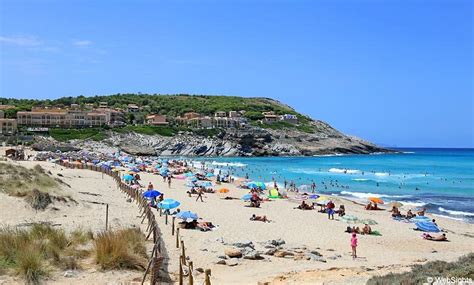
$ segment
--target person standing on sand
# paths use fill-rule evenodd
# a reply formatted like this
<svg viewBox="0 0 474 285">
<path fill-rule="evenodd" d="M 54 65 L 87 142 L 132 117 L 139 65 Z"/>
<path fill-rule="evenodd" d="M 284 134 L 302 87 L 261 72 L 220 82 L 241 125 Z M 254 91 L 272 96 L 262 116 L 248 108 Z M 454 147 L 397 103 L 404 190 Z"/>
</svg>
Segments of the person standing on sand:
<svg viewBox="0 0 474 285">
<path fill-rule="evenodd" d="M 203 195 L 203 187 L 199 187 L 198 193 L 197 193 L 198 195 L 196 201 L 197 202 L 200 198 L 201 202 L 205 202 L 203 200 L 202 193 Z"/>
<path fill-rule="evenodd" d="M 171 188 L 171 176 L 168 176 L 168 187 Z"/>
<path fill-rule="evenodd" d="M 328 219 L 330 219 L 334 220 L 334 214 L 335 210 L 334 212 L 335 205 L 331 199 L 326 206 L 327 207 Z"/>
<path fill-rule="evenodd" d="M 353 259 L 357 258 L 357 253 L 356 249 L 358 244 L 357 234 L 356 233 L 352 233 L 351 244 L 352 251 L 352 255 Z"/>
<path fill-rule="evenodd" d="M 316 187 L 316 185 L 314 181 L 313 181 L 311 185 L 312 193 L 315 193 Z"/>
</svg>

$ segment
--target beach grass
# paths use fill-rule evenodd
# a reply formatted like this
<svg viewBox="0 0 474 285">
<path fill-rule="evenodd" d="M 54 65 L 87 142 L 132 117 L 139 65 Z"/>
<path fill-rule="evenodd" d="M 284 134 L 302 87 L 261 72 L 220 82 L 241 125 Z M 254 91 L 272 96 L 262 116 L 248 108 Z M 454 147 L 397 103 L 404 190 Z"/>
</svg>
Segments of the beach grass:
<svg viewBox="0 0 474 285">
<path fill-rule="evenodd" d="M 46 224 L 33 224 L 30 228 L 24 229 L 9 227 L 0 228 L 0 274 L 14 274 L 22 277 L 27 284 L 39 284 L 53 269 L 68 270 L 75 270 L 81 268 L 81 263 L 93 254 L 97 263 L 102 270 L 117 269 L 130 269 L 143 270 L 146 264 L 146 257 L 145 238 L 142 232 L 135 228 L 114 230 L 101 233 L 96 236 L 90 231 L 79 228 L 66 235 L 63 229 L 58 229 Z"/>
<path fill-rule="evenodd" d="M 426 283 L 429 277 L 434 278 L 438 277 L 445 278 L 469 278 L 474 280 L 474 253 L 469 254 L 461 257 L 455 262 L 435 261 L 428 262 L 422 265 L 414 265 L 411 271 L 403 273 L 395 274 L 391 273 L 384 276 L 375 276 L 368 280 L 367 285 L 378 285 L 401 284 L 421 284 Z"/>
<path fill-rule="evenodd" d="M 12 196 L 25 197 L 35 189 L 43 193 L 48 193 L 53 190 L 58 189 L 59 183 L 53 178 L 39 165 L 37 165 L 30 169 L 20 166 L 4 163 L 0 163 L 0 191 Z M 35 197 L 30 198 L 33 200 L 39 196 L 37 192 Z"/>
<path fill-rule="evenodd" d="M 139 229 L 121 229 L 119 230 L 110 231 L 99 233 L 94 241 L 94 250 L 96 263 L 103 269 L 125 269 L 144 270 L 146 263 L 146 258 L 145 237 Z"/>
</svg>

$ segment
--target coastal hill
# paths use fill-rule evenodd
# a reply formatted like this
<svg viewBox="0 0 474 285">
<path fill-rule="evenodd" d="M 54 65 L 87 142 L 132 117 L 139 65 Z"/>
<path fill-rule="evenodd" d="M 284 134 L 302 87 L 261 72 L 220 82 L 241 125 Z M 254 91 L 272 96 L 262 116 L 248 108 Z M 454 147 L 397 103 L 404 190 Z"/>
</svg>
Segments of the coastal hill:
<svg viewBox="0 0 474 285">
<path fill-rule="evenodd" d="M 8 99 L 0 97 L 0 104 L 12 106 L 4 111 L 6 118 L 17 118 L 18 113 L 41 108 L 46 111 L 54 108 L 67 110 L 73 107 L 79 110 L 109 110 L 119 111 L 123 116 L 123 122 L 82 128 L 58 126 L 47 126 L 50 138 L 35 136 L 37 149 L 50 149 L 56 147 L 68 147 L 67 143 L 74 142 L 74 146 L 114 146 L 133 154 L 185 155 L 196 156 L 258 156 L 346 154 L 365 154 L 390 151 L 361 139 L 345 135 L 324 122 L 302 114 L 285 104 L 269 98 L 248 98 L 233 96 L 180 95 L 136 94 L 118 94 L 109 96 L 77 97 L 65 97 L 53 100 Z M 159 124 L 154 121 L 154 117 L 162 118 Z M 19 124 L 19 130 L 28 133 L 23 127 Z"/>
</svg>

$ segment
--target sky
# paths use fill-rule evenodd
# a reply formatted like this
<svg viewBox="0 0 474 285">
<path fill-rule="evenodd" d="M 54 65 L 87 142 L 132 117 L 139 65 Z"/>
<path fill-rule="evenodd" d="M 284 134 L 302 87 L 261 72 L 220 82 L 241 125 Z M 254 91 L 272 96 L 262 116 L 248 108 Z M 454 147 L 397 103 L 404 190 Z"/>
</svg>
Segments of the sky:
<svg viewBox="0 0 474 285">
<path fill-rule="evenodd" d="M 0 97 L 41 99 L 83 95 L 88 96 L 121 93 L 137 93 L 233 95 L 248 97 L 270 97 L 291 105 L 298 111 L 329 123 L 346 134 L 354 135 L 385 146 L 426 147 L 474 147 L 473 56 L 473 1 L 467 0 L 273 0 L 204 0 L 198 1 L 118 0 L 114 1 L 0 0 Z"/>
</svg>

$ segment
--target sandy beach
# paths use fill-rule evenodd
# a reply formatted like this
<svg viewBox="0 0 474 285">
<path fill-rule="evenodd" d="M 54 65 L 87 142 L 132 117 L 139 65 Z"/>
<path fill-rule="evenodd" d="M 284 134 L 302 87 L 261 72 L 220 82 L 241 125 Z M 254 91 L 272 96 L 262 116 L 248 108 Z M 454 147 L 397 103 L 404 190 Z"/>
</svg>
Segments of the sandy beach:
<svg viewBox="0 0 474 285">
<path fill-rule="evenodd" d="M 336 206 L 345 205 L 347 214 L 354 215 L 361 219 L 370 218 L 378 223 L 371 228 L 380 232 L 383 236 L 369 236 L 359 235 L 358 259 L 351 258 L 350 234 L 344 232 L 348 224 L 338 220 L 329 220 L 327 215 L 313 210 L 306 211 L 294 209 L 298 204 L 287 199 L 279 199 L 263 202 L 260 208 L 245 207 L 248 203 L 241 200 L 224 200 L 226 196 L 239 198 L 249 191 L 232 184 L 221 184 L 231 192 L 224 194 L 204 194 L 204 202 L 196 201 L 196 195 L 188 196 L 184 180 L 173 179 L 170 189 L 161 176 L 149 173 L 140 173 L 142 186 L 152 182 L 156 189 L 164 193 L 165 198 L 172 198 L 181 202 L 180 210 L 196 212 L 202 220 L 211 222 L 218 227 L 209 232 L 181 229 L 181 235 L 185 243 L 186 251 L 195 268 L 212 269 L 212 284 L 253 284 L 269 282 L 269 284 L 364 284 L 371 276 L 409 270 L 409 266 L 435 260 L 453 261 L 460 256 L 474 251 L 474 225 L 458 221 L 436 217 L 437 223 L 447 234 L 449 242 L 435 242 L 422 239 L 421 232 L 413 230 L 414 224 L 394 221 L 388 211 L 366 211 L 362 205 L 341 198 L 333 197 Z M 75 169 L 66 169 L 49 162 L 23 161 L 10 163 L 30 167 L 39 164 L 55 176 L 61 172 L 61 179 L 71 187 L 63 186 L 62 191 L 78 202 L 74 205 L 53 204 L 55 209 L 48 208 L 43 213 L 29 209 L 21 199 L 1 194 L 0 205 L 2 212 L 0 224 L 13 226 L 25 223 L 48 221 L 69 231 L 79 226 L 97 232 L 103 230 L 105 225 L 105 205 L 91 203 L 91 201 L 110 204 L 109 222 L 112 227 L 140 226 L 139 212 L 136 204 L 127 202 L 127 197 L 119 191 L 111 178 L 92 171 Z M 132 282 L 140 279 L 143 273 L 134 271 L 101 272 L 91 269 L 84 269 L 73 279 L 66 279 L 58 272 L 49 282 L 56 284 L 107 284 L 111 282 Z M 252 242 L 255 249 L 264 253 L 267 240 L 284 240 L 281 251 L 292 252 L 291 256 L 279 257 L 263 254 L 261 260 L 237 259 L 226 259 L 225 264 L 217 264 L 226 249 L 237 243 Z M 170 279 L 176 282 L 180 250 L 175 247 L 175 237 L 171 235 L 171 222 L 166 226 L 164 216 L 160 217 L 157 211 L 156 215 L 163 235 L 164 247 L 168 257 L 165 263 Z M 253 214 L 266 215 L 272 222 L 266 223 L 248 220 Z M 321 256 L 314 260 L 306 260 L 302 255 L 311 251 L 316 252 Z M 7 284 L 18 280 L 2 276 L 0 282 Z M 195 271 L 196 282 L 203 282 L 203 275 Z"/>
</svg>

